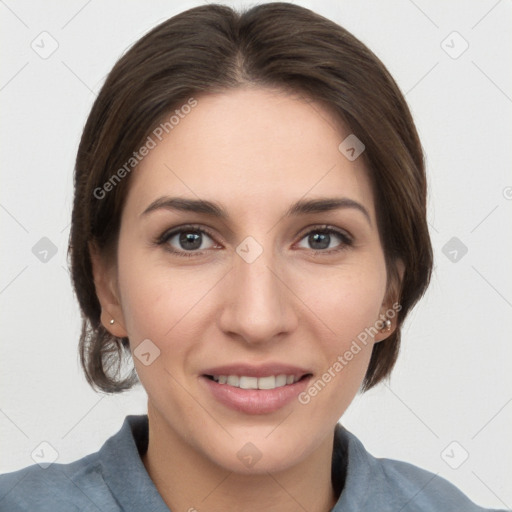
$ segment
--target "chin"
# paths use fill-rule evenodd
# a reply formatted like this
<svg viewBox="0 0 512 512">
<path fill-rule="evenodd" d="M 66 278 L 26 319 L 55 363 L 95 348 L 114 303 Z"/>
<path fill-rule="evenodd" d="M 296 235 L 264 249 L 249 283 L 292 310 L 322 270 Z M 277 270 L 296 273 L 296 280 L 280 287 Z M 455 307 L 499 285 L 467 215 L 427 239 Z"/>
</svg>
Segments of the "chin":
<svg viewBox="0 0 512 512">
<path fill-rule="evenodd" d="M 239 459 L 238 455 L 218 461 L 222 467 L 231 472 L 242 475 L 266 475 L 269 473 L 278 473 L 286 470 L 300 463 L 302 458 L 297 457 L 297 451 L 296 447 L 289 450 L 283 449 L 270 451 L 264 450 L 259 452 L 254 449 L 254 445 L 247 444 L 243 446 L 240 451 L 244 452 L 243 458 Z M 249 457 L 253 457 L 252 462 Z"/>
<path fill-rule="evenodd" d="M 231 472 L 244 475 L 264 475 L 268 473 L 274 473 L 286 470 L 302 462 L 315 447 L 313 443 L 309 446 L 303 444 L 303 440 L 309 438 L 304 433 L 283 431 L 273 439 L 268 428 L 255 430 L 243 435 L 234 435 L 232 439 L 224 439 L 213 445 L 217 448 L 214 451 L 210 450 L 209 456 L 215 464 Z M 295 440 L 301 439 L 302 443 Z"/>
</svg>

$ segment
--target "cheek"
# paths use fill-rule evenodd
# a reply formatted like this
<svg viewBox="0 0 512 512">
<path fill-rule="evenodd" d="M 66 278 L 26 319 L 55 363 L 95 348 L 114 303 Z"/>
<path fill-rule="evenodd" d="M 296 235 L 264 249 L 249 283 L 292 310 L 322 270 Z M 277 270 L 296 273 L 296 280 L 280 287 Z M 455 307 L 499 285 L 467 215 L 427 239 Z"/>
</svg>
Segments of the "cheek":
<svg viewBox="0 0 512 512">
<path fill-rule="evenodd" d="M 315 341 L 317 353 L 321 353 L 322 366 L 307 388 L 299 397 L 299 402 L 312 417 L 328 417 L 330 422 L 336 422 L 344 413 L 357 393 L 367 370 L 374 343 L 373 338 L 377 331 L 372 331 L 378 318 L 385 289 L 385 282 L 379 277 L 379 273 L 371 273 L 357 274 L 355 268 L 353 272 L 339 274 L 336 280 L 326 280 L 323 287 L 310 292 L 307 300 L 312 304 L 311 309 L 318 318 L 317 325 L 322 324 Z"/>
<path fill-rule="evenodd" d="M 196 350 L 200 338 L 201 323 L 197 320 L 205 312 L 201 298 L 216 280 L 203 274 L 186 269 L 176 269 L 155 261 L 141 251 L 124 252 L 120 250 L 118 259 L 119 285 L 122 298 L 122 309 L 132 351 L 134 355 L 133 359 L 139 378 L 147 392 L 158 403 L 171 404 L 179 416 L 185 416 L 194 410 L 194 404 L 190 402 L 190 395 L 185 391 L 181 383 L 185 382 L 186 364 L 190 353 Z M 139 345 L 150 353 L 149 365 L 137 356 L 143 349 L 136 350 Z M 151 340 L 150 345 L 144 340 Z"/>
<path fill-rule="evenodd" d="M 348 263 L 337 268 L 321 268 L 309 273 L 308 277 L 297 281 L 298 294 L 302 299 L 304 303 L 325 327 L 327 334 L 325 339 L 329 341 L 329 345 L 341 349 L 346 342 L 354 338 L 367 328 L 374 325 L 380 312 L 385 293 L 386 279 L 386 273 L 384 263 L 377 259 L 363 258 L 359 261 Z M 333 339 L 338 341 L 333 344 Z"/>
<path fill-rule="evenodd" d="M 361 259 L 358 264 L 346 265 L 335 270 L 319 272 L 302 281 L 299 294 L 310 311 L 309 318 L 319 326 L 315 342 L 322 356 L 323 366 L 316 389 L 310 389 L 313 397 L 325 387 L 330 389 L 324 395 L 325 400 L 318 400 L 317 405 L 321 407 L 321 403 L 338 403 L 343 411 L 358 389 L 368 366 L 373 346 L 373 337 L 377 333 L 376 322 L 379 318 L 386 287 L 386 276 L 384 263 L 376 259 Z M 332 401 L 326 398 L 332 396 Z"/>
<path fill-rule="evenodd" d="M 119 285 L 122 298 L 122 306 L 126 329 L 133 349 L 143 340 L 149 339 L 157 345 L 161 351 L 172 351 L 174 360 L 178 360 L 188 351 L 193 350 L 194 340 L 200 340 L 201 319 L 205 317 L 211 304 L 211 292 L 222 276 L 222 269 L 215 268 L 203 269 L 184 266 L 183 268 L 171 267 L 161 255 L 157 258 L 140 251 L 127 251 L 121 242 L 118 261 Z"/>
</svg>

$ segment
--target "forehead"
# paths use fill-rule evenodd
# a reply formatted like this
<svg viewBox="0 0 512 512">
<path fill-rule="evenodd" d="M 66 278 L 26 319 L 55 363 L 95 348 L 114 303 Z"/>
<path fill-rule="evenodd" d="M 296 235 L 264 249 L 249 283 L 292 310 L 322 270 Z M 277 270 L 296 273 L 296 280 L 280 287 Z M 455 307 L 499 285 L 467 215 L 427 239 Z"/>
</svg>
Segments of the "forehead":
<svg viewBox="0 0 512 512">
<path fill-rule="evenodd" d="M 374 218 L 373 198 L 367 172 L 362 157 L 350 162 L 337 147 L 351 133 L 332 114 L 320 105 L 299 96 L 262 88 L 242 88 L 227 92 L 196 97 L 197 105 L 179 112 L 174 118 L 172 128 L 164 130 L 160 140 L 152 134 L 155 144 L 133 172 L 126 207 L 138 214 L 152 201 L 165 194 L 215 200 L 230 209 L 245 210 L 252 207 L 276 211 L 301 198 L 344 196 L 364 204 Z"/>
</svg>

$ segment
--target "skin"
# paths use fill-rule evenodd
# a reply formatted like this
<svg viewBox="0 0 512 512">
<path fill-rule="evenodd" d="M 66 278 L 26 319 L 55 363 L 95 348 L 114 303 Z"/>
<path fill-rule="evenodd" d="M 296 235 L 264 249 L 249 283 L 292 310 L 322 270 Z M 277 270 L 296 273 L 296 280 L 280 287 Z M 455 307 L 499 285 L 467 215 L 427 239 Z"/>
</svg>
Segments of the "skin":
<svg viewBox="0 0 512 512">
<path fill-rule="evenodd" d="M 132 351 L 146 338 L 159 348 L 160 355 L 148 367 L 134 356 L 137 373 L 148 395 L 149 447 L 142 461 L 164 500 L 172 510 L 238 510 L 296 511 L 299 505 L 310 512 L 330 511 L 336 501 L 330 475 L 334 427 L 360 388 L 374 344 L 388 337 L 396 328 L 377 334 L 306 406 L 295 400 L 274 413 L 250 415 L 229 409 L 215 400 L 201 383 L 200 376 L 207 367 L 243 361 L 258 364 L 272 360 L 311 369 L 316 380 L 349 348 L 358 334 L 374 324 L 396 299 L 389 293 L 383 249 L 379 239 L 372 191 L 362 157 L 350 162 L 337 148 L 350 131 L 341 125 L 321 105 L 274 90 L 246 87 L 232 91 L 197 97 L 198 105 L 146 156 L 133 173 L 121 221 L 117 261 L 109 262 L 91 245 L 96 290 L 102 306 L 102 323 L 114 336 L 129 336 Z M 140 215 L 156 199 L 165 195 L 217 201 L 230 215 L 225 221 L 197 213 L 162 210 Z M 282 214 L 295 200 L 345 196 L 363 205 L 370 218 L 354 207 L 287 218 Z M 165 249 L 187 252 L 176 236 L 159 246 L 152 242 L 167 230 L 191 223 L 209 229 L 215 236 L 203 235 L 200 253 L 184 258 Z M 318 249 L 308 235 L 321 232 L 324 223 L 351 235 L 352 245 L 332 234 L 328 249 Z M 254 262 L 248 264 L 235 250 L 248 235 L 254 238 L 264 251 Z M 244 466 L 236 454 L 247 442 L 252 442 L 263 456 L 251 469 Z"/>
</svg>

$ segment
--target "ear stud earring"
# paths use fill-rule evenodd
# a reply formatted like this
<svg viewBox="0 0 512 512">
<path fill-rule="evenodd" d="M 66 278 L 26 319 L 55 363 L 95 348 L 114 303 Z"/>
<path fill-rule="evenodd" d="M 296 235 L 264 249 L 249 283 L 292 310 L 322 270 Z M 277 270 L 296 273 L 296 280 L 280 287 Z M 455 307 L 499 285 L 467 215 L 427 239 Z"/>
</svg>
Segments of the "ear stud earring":
<svg viewBox="0 0 512 512">
<path fill-rule="evenodd" d="M 110 325 L 113 325 L 115 322 L 115 320 L 113 319 L 110 320 Z"/>
<path fill-rule="evenodd" d="M 384 324 L 382 328 L 381 327 L 381 331 L 390 331 L 391 329 L 392 322 L 388 319 L 387 319 L 382 323 Z"/>
</svg>

